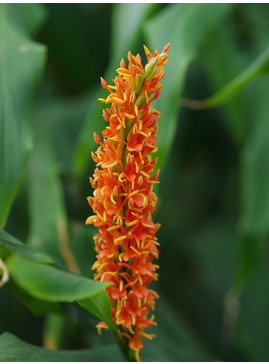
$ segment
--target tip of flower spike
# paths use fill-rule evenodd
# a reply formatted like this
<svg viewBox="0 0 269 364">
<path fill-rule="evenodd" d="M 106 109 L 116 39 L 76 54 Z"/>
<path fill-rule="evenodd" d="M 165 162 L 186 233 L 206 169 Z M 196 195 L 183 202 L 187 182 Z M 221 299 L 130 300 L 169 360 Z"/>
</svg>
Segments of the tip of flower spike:
<svg viewBox="0 0 269 364">
<path fill-rule="evenodd" d="M 120 67 L 123 68 L 125 68 L 126 67 L 124 59 L 122 59 L 120 63 Z"/>
<path fill-rule="evenodd" d="M 170 43 L 169 43 L 165 45 L 163 49 L 162 53 L 166 53 L 169 49 L 170 47 Z"/>
<path fill-rule="evenodd" d="M 105 78 L 100 77 L 101 83 L 104 88 L 107 88 L 107 84 L 105 80 L 103 79 Z"/>
<path fill-rule="evenodd" d="M 143 45 L 145 53 L 149 61 L 151 59 L 152 57 L 152 56 L 148 48 L 144 45 Z"/>
<path fill-rule="evenodd" d="M 99 134 L 94 133 L 94 139 L 97 144 L 101 144 L 101 140 L 99 136 L 97 135 Z"/>
</svg>

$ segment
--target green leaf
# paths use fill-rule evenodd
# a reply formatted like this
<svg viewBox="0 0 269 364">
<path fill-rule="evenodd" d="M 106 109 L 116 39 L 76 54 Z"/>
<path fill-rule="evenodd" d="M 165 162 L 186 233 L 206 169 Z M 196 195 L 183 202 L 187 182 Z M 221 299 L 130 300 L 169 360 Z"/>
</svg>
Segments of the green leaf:
<svg viewBox="0 0 269 364">
<path fill-rule="evenodd" d="M 68 272 L 62 271 L 52 266 L 29 261 L 16 256 L 12 256 L 7 259 L 6 262 L 10 275 L 18 285 L 31 295 L 39 299 L 51 302 L 59 302 L 64 301 L 71 302 L 86 298 L 95 300 L 98 295 L 102 293 L 108 284 L 95 281 Z"/>
<path fill-rule="evenodd" d="M 48 255 L 44 253 L 37 250 L 36 248 L 28 246 L 23 243 L 5 231 L 0 228 L 0 246 L 11 253 L 20 255 L 20 256 L 37 262 L 46 263 L 53 263 L 53 262 L 52 258 Z"/>
<path fill-rule="evenodd" d="M 106 322 L 108 326 L 111 331 L 116 331 L 116 327 L 112 319 L 110 301 L 106 291 L 102 291 L 90 299 L 86 299 L 78 300 L 79 305 L 89 312 L 100 318 L 102 321 Z"/>
<path fill-rule="evenodd" d="M 47 17 L 47 10 L 44 4 L 36 3 L 8 3 L 7 6 L 7 12 L 10 19 L 13 23 L 15 25 L 27 34 L 31 35 L 35 35 L 42 25 Z"/>
<path fill-rule="evenodd" d="M 105 289 L 109 283 L 104 283 L 93 280 L 67 272 L 61 271 L 54 267 L 49 265 L 32 262 L 26 260 L 15 256 L 11 256 L 5 261 L 10 275 L 18 286 L 25 290 L 28 294 L 38 299 L 50 302 L 60 302 L 65 301 L 69 302 L 78 301 L 81 306 L 93 314 L 99 317 L 106 322 L 111 329 L 115 331 L 115 327 L 111 315 L 111 309 L 110 302 Z"/>
<path fill-rule="evenodd" d="M 260 263 L 252 277 L 241 298 L 240 303 L 240 313 L 236 330 L 234 334 L 234 341 L 236 345 L 236 349 L 240 352 L 244 353 L 245 358 L 249 361 L 266 362 L 268 361 L 268 346 L 269 324 L 268 308 L 269 302 L 268 280 L 264 278 L 269 276 L 268 258 L 264 255 L 261 259 Z M 255 314 L 253 314 L 254 308 L 255 310 Z"/>
<path fill-rule="evenodd" d="M 0 72 L 1 76 L 0 83 L 0 103 L 1 107 L 0 112 L 0 128 L 1 132 L 0 137 L 0 168 L 1 172 L 0 177 L 0 226 L 4 225 L 7 219 L 9 211 L 20 185 L 29 154 L 32 149 L 32 141 L 29 123 L 30 119 L 30 106 L 35 88 L 43 69 L 46 52 L 44 46 L 32 42 L 21 32 L 12 25 L 7 18 L 5 4 L 0 4 Z"/>
<path fill-rule="evenodd" d="M 0 337 L 0 361 L 3 362 L 54 362 L 97 362 L 101 361 L 105 362 L 110 361 L 124 361 L 116 345 L 107 345 L 96 347 L 90 349 L 76 350 L 49 350 L 26 343 L 9 333 L 3 333 Z"/>
<path fill-rule="evenodd" d="M 160 111 L 162 115 L 159 124 L 158 139 L 158 168 L 162 167 L 168 158 L 176 132 L 178 122 L 179 106 L 179 101 L 181 96 L 189 65 L 196 57 L 199 49 L 208 37 L 216 28 L 221 27 L 222 22 L 229 13 L 232 8 L 233 4 L 169 4 L 162 12 L 146 22 L 144 29 L 148 48 L 161 50 L 165 44 L 170 43 L 171 47 L 168 52 L 169 56 L 169 60 L 165 68 L 165 75 L 163 79 L 163 88 L 160 97 L 154 104 L 154 108 Z"/>
<path fill-rule="evenodd" d="M 231 99 L 235 95 L 242 90 L 243 87 L 253 79 L 269 71 L 269 47 L 267 47 L 245 70 L 234 79 L 214 94 L 209 98 L 201 102 L 201 106 L 204 108 L 208 108 L 217 107 L 222 105 Z"/>
<path fill-rule="evenodd" d="M 233 79 L 242 72 L 242 71 L 250 61 L 246 57 L 238 48 L 236 41 L 236 37 L 233 25 L 230 21 L 227 26 L 220 29 L 213 34 L 211 36 L 203 53 L 202 58 L 203 65 L 205 69 L 208 81 L 210 82 L 212 90 L 217 90 L 225 86 L 228 81 Z M 246 125 L 245 121 L 246 115 L 246 99 L 244 93 L 240 92 L 224 105 L 221 111 L 225 122 L 226 122 L 232 137 L 237 146 L 241 144 L 245 135 Z M 226 67 L 222 67 L 224 63 Z"/>
<path fill-rule="evenodd" d="M 66 212 L 64 202 L 64 195 L 63 186 L 60 179 L 58 167 L 55 158 L 49 139 L 48 134 L 44 131 L 44 127 L 40 126 L 38 135 L 35 127 L 36 142 L 36 146 L 31 156 L 27 176 L 27 185 L 29 200 L 30 230 L 27 241 L 32 245 L 52 256 L 56 260 L 62 263 L 66 262 L 70 270 L 79 273 L 77 265 L 69 248 L 69 241 Z"/>
<path fill-rule="evenodd" d="M 159 5 L 160 4 L 148 3 L 138 3 L 134 4 L 128 3 L 118 3 L 113 7 L 112 20 L 111 48 L 111 57 L 114 61 L 115 65 L 119 63 L 121 58 L 119 57 L 126 57 L 128 51 L 130 51 L 134 48 L 137 48 L 137 43 L 141 37 L 142 31 L 141 26 L 147 18 L 149 18 Z M 126 27 L 126 21 L 128 18 L 128 27 Z"/>
<path fill-rule="evenodd" d="M 112 23 L 112 57 L 105 74 L 104 78 L 109 82 L 110 79 L 115 77 L 116 69 L 119 64 L 122 57 L 126 57 L 128 51 L 135 47 L 142 34 L 142 25 L 146 18 L 150 16 L 157 4 L 115 4 Z M 102 111 L 104 106 L 100 101 L 96 101 L 100 98 L 106 97 L 106 92 L 100 85 L 89 100 L 89 105 L 88 114 L 82 127 L 78 139 L 73 162 L 74 175 L 78 178 L 82 176 L 87 168 L 87 164 L 91 164 L 90 151 L 96 150 L 96 144 L 93 137 L 94 132 L 100 134 L 106 125 L 102 115 Z M 126 27 L 126 19 L 128 19 L 128 27 Z M 129 17 L 131 13 L 133 17 Z"/>
<path fill-rule="evenodd" d="M 127 340 L 122 336 L 121 336 L 116 327 L 112 319 L 110 302 L 109 298 L 105 290 L 103 293 L 91 299 L 78 300 L 79 305 L 89 312 L 99 317 L 102 321 L 106 322 L 114 337 L 114 338 L 118 345 L 123 355 L 127 361 L 133 361 L 134 356 L 135 354 L 133 350 L 129 348 Z"/>
<path fill-rule="evenodd" d="M 241 214 L 239 224 L 240 243 L 239 248 L 239 254 L 238 271 L 234 285 L 241 290 L 248 281 L 250 277 L 260 260 L 268 243 L 269 229 L 269 193 L 268 189 L 269 177 L 269 169 L 268 165 L 269 151 L 269 128 L 268 119 L 269 107 L 266 93 L 264 92 L 269 86 L 269 76 L 265 76 L 255 81 L 251 88 L 252 109 L 250 116 L 254 121 L 251 132 L 242 152 L 241 157 Z"/>
</svg>

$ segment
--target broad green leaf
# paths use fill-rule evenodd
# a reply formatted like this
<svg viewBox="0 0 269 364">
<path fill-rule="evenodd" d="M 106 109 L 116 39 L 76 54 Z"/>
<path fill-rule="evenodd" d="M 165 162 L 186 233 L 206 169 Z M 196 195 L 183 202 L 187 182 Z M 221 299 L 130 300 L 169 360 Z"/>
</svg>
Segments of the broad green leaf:
<svg viewBox="0 0 269 364">
<path fill-rule="evenodd" d="M 119 64 L 121 57 L 126 57 L 128 51 L 132 51 L 133 54 L 132 48 L 137 48 L 137 44 L 142 34 L 142 26 L 145 20 L 151 16 L 152 14 L 160 4 L 148 3 L 118 3 L 113 7 L 112 20 L 111 48 L 111 57 L 115 61 L 110 63 Z M 126 27 L 126 21 L 128 21 L 128 27 Z M 109 71 L 113 72 L 113 69 Z"/>
<path fill-rule="evenodd" d="M 5 261 L 10 275 L 18 286 L 25 290 L 30 295 L 38 299 L 50 302 L 65 302 L 81 301 L 85 300 L 85 304 L 89 311 L 105 320 L 111 328 L 113 324 L 111 316 L 111 307 L 105 289 L 108 283 L 99 282 L 67 272 L 58 269 L 52 266 L 31 262 L 16 256 L 12 256 Z"/>
<path fill-rule="evenodd" d="M 268 347 L 269 325 L 268 307 L 269 303 L 269 298 L 268 281 L 264 278 L 269 276 L 268 258 L 265 255 L 260 259 L 261 261 L 251 278 L 240 300 L 240 308 L 237 326 L 234 332 L 233 340 L 236 346 L 237 351 L 244 353 L 245 358 L 249 361 L 266 362 L 268 361 Z"/>
<path fill-rule="evenodd" d="M 47 10 L 44 4 L 36 3 L 8 3 L 7 6 L 7 13 L 11 21 L 20 29 L 27 34 L 31 35 L 35 35 L 40 28 L 40 27 L 44 22 L 47 17 Z"/>
<path fill-rule="evenodd" d="M 110 361 L 123 361 L 123 358 L 116 345 L 107 345 L 80 350 L 48 350 L 25 342 L 19 339 L 15 336 L 9 333 L 3 333 L 0 337 L 0 361 L 3 362 L 75 362 L 97 362 L 101 361 L 105 362 Z"/>
<path fill-rule="evenodd" d="M 70 162 L 70 156 L 72 156 L 75 142 L 87 113 L 90 101 L 92 97 L 92 90 L 86 93 L 75 97 L 61 97 L 53 95 L 53 89 L 54 85 L 50 79 L 46 79 L 43 83 L 43 92 L 39 93 L 33 108 L 33 118 L 35 121 L 33 133 L 35 148 L 39 149 L 39 143 L 46 143 L 51 151 L 49 160 L 53 159 L 53 164 L 59 179 L 60 173 L 65 178 L 71 178 L 72 166 Z M 59 134 L 61 134 L 61 143 L 59 143 Z M 36 152 L 40 155 L 41 151 Z M 85 198 L 81 196 L 84 202 Z M 44 86 L 45 81 L 47 84 Z"/>
<path fill-rule="evenodd" d="M 215 29 L 222 26 L 222 22 L 229 13 L 232 8 L 233 4 L 189 4 L 169 4 L 162 12 L 151 19 L 145 24 L 144 31 L 147 41 L 147 45 L 149 49 L 158 49 L 160 52 L 165 44 L 170 43 L 171 47 L 168 52 L 169 56 L 169 61 L 164 67 L 166 72 L 162 81 L 163 87 L 160 97 L 154 104 L 154 108 L 161 112 L 161 118 L 159 124 L 158 139 L 158 168 L 162 167 L 167 159 L 175 136 L 178 122 L 179 107 L 179 103 L 187 73 L 188 67 L 197 55 L 200 47 Z"/>
<path fill-rule="evenodd" d="M 79 305 L 89 312 L 100 318 L 102 321 L 106 322 L 108 326 L 111 331 L 116 331 L 116 327 L 112 319 L 110 301 L 108 296 L 105 290 L 101 291 L 103 292 L 98 293 L 95 297 L 91 297 L 91 299 L 85 298 L 87 299 L 78 300 Z"/>
<path fill-rule="evenodd" d="M 7 259 L 6 262 L 10 275 L 18 285 L 31 295 L 39 299 L 51 302 L 58 302 L 65 301 L 70 302 L 82 299 L 93 299 L 94 303 L 99 294 L 102 294 L 107 284 L 88 279 L 68 272 L 62 271 L 52 266 L 29 261 L 16 256 L 12 256 Z"/>
<path fill-rule="evenodd" d="M 5 231 L 1 229 L 0 230 L 0 246 L 4 249 L 11 253 L 19 255 L 26 258 L 37 262 L 46 263 L 53 263 L 53 262 L 52 258 L 48 255 L 40 251 L 36 248 L 28 246 L 23 243 L 22 242 Z"/>
<path fill-rule="evenodd" d="M 86 114 L 88 107 L 88 101 L 90 93 L 78 97 L 68 98 L 39 95 L 32 112 L 35 122 L 33 126 L 33 135 L 35 147 L 31 156 L 25 186 L 28 191 L 30 226 L 28 238 L 28 243 L 35 245 L 49 253 L 60 261 L 64 259 L 70 270 L 78 273 L 84 262 L 88 262 L 87 266 L 84 270 L 86 276 L 89 276 L 89 252 L 85 245 L 83 250 L 81 237 L 72 237 L 72 228 L 78 225 L 68 226 L 67 211 L 67 202 L 75 211 L 70 212 L 74 216 L 83 206 L 87 207 L 86 198 L 87 194 L 81 191 L 75 182 L 71 180 L 71 169 L 70 156 L 73 155 L 73 150 L 76 138 Z M 89 228 L 82 238 L 89 242 Z M 61 143 L 59 143 L 59 135 L 61 135 Z M 82 219 L 81 224 L 85 223 Z M 52 87 L 49 83 L 48 87 Z"/>
<path fill-rule="evenodd" d="M 20 185 L 29 155 L 32 149 L 32 141 L 29 123 L 30 119 L 30 107 L 35 89 L 42 72 L 46 53 L 44 46 L 32 42 L 21 32 L 12 25 L 7 18 L 6 9 L 6 4 L 0 4 L 0 72 L 1 76 L 0 83 L 0 128 L 1 132 L 0 137 L 0 168 L 1 172 L 0 177 L 0 226 L 5 225 L 9 211 Z"/>
<path fill-rule="evenodd" d="M 81 300 L 78 301 L 79 305 L 89 312 L 99 317 L 102 321 L 106 322 L 114 337 L 122 353 L 128 361 L 132 356 L 134 354 L 132 350 L 129 350 L 128 345 L 125 338 L 120 335 L 113 321 L 111 313 L 111 309 L 109 297 L 105 291 L 94 298 Z"/>
<path fill-rule="evenodd" d="M 112 37 L 111 41 L 112 45 L 111 52 L 112 56 L 104 77 L 107 81 L 109 83 L 111 79 L 115 77 L 116 71 L 122 57 L 126 58 L 126 56 L 129 50 L 133 52 L 133 48 L 135 48 L 138 41 L 142 34 L 142 25 L 146 18 L 150 16 L 157 4 L 115 4 L 113 11 Z M 87 164 L 91 164 L 90 152 L 96 149 L 96 144 L 93 138 L 93 132 L 100 134 L 106 124 L 102 116 L 102 111 L 104 106 L 100 101 L 96 101 L 100 98 L 106 97 L 106 91 L 99 86 L 89 100 L 89 108 L 87 117 L 79 135 L 75 152 L 73 165 L 74 171 L 74 175 L 77 177 L 81 177 L 87 168 Z M 126 27 L 126 23 L 128 20 L 128 27 Z"/>
<path fill-rule="evenodd" d="M 48 135 L 44 131 L 44 127 L 40 126 L 39 135 L 36 139 L 36 146 L 30 158 L 29 167 L 27 177 L 27 184 L 29 200 L 30 228 L 29 234 L 27 239 L 30 244 L 36 247 L 54 257 L 57 261 L 61 262 L 65 261 L 72 271 L 78 272 L 77 264 L 72 255 L 69 248 L 69 238 L 68 234 L 66 213 L 64 204 L 63 187 L 60 180 L 59 173 L 52 148 L 49 143 Z"/>
<path fill-rule="evenodd" d="M 245 85 L 253 79 L 265 73 L 268 73 L 269 69 L 269 47 L 267 47 L 245 70 L 234 79 L 214 94 L 209 98 L 205 100 L 201 101 L 201 108 L 208 108 L 217 107 L 222 105 L 231 99 L 235 95 L 242 90 Z"/>
<path fill-rule="evenodd" d="M 230 21 L 227 26 L 220 29 L 211 35 L 205 48 L 202 55 L 202 61 L 206 72 L 207 78 L 210 83 L 212 92 L 220 89 L 226 85 L 229 80 L 232 80 L 244 70 L 249 63 L 249 61 L 244 54 L 238 50 L 233 24 Z M 236 145 L 240 144 L 245 136 L 246 124 L 245 120 L 246 116 L 246 102 L 245 93 L 240 92 L 236 95 L 225 104 L 221 110 L 221 114 L 229 129 L 231 135 Z M 222 67 L 224 63 L 226 67 Z"/>
<path fill-rule="evenodd" d="M 239 265 L 235 285 L 243 288 L 259 261 L 264 250 L 268 243 L 269 229 L 269 193 L 268 189 L 269 177 L 269 169 L 268 165 L 269 151 L 269 127 L 268 120 L 269 106 L 266 93 L 263 92 L 269 87 L 269 76 L 265 76 L 255 81 L 251 88 L 253 101 L 251 118 L 254 120 L 251 132 L 242 152 L 241 159 L 242 166 L 241 175 L 241 214 L 239 224 L 240 241 L 239 252 Z"/>
</svg>

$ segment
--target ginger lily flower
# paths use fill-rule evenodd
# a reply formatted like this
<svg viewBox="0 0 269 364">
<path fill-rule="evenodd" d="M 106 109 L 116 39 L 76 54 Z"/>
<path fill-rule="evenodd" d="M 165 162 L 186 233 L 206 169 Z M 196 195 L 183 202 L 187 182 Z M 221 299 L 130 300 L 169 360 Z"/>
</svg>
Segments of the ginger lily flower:
<svg viewBox="0 0 269 364">
<path fill-rule="evenodd" d="M 163 66 L 168 60 L 167 52 L 169 45 L 168 43 L 159 55 L 156 51 L 152 54 L 144 47 L 148 62 L 144 69 L 139 55 L 133 56 L 129 51 L 128 56 L 128 69 L 123 59 L 117 71 L 118 75 L 113 81 L 114 85 L 110 86 L 101 78 L 102 86 L 109 91 L 108 99 L 98 99 L 105 103 L 111 103 L 111 107 L 103 111 L 103 117 L 108 123 L 102 134 L 103 140 L 95 133 L 94 138 L 99 147 L 92 157 L 97 167 L 90 181 L 94 190 L 93 196 L 88 197 L 88 201 L 93 210 L 94 214 L 87 219 L 86 223 L 98 227 L 99 233 L 94 236 L 97 254 L 97 259 L 92 268 L 95 272 L 95 279 L 100 281 L 113 283 L 106 288 L 111 302 L 113 320 L 121 335 L 127 338 L 129 347 L 136 352 L 136 360 L 139 361 L 139 352 L 143 345 L 140 340 L 144 338 L 152 339 L 154 335 L 143 331 L 155 324 L 153 315 L 148 317 L 149 311 L 154 309 L 155 299 L 159 297 L 156 292 L 147 288 L 151 281 L 159 279 L 156 270 L 159 266 L 152 262 L 154 258 L 158 258 L 158 243 L 155 235 L 160 225 L 153 222 L 151 216 L 155 209 L 157 201 L 157 197 L 153 190 L 153 186 L 157 181 L 159 171 L 154 173 L 154 168 L 157 160 L 152 158 L 152 153 L 157 151 L 156 133 L 158 128 L 157 123 L 160 113 L 151 107 L 152 101 L 158 98 L 162 86 L 160 82 L 164 75 Z M 107 326 L 103 321 L 97 325 L 99 331 Z"/>
</svg>

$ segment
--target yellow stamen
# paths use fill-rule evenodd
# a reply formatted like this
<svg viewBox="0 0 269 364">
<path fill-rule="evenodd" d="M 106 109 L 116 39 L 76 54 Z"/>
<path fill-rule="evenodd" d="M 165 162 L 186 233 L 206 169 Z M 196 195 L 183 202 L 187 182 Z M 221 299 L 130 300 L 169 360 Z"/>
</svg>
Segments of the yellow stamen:
<svg viewBox="0 0 269 364">
<path fill-rule="evenodd" d="M 113 193 L 110 195 L 110 199 L 112 203 L 116 205 L 116 202 L 114 198 L 114 194 Z"/>
<path fill-rule="evenodd" d="M 135 116 L 131 114 L 125 113 L 124 113 L 127 118 L 131 119 L 131 120 L 135 118 Z"/>
<path fill-rule="evenodd" d="M 145 227 L 153 228 L 154 226 L 144 223 L 141 224 Z"/>
<path fill-rule="evenodd" d="M 109 262 L 106 262 L 104 263 L 97 268 L 97 271 L 99 271 L 103 269 L 108 263 Z"/>
<path fill-rule="evenodd" d="M 124 236 L 120 236 L 119 238 L 114 239 L 114 243 L 116 243 L 117 245 L 118 242 L 127 238 L 127 235 L 122 235 Z"/>
<path fill-rule="evenodd" d="M 100 262 L 98 260 L 92 265 L 91 269 L 94 270 L 98 269 L 99 265 L 100 267 Z"/>
<path fill-rule="evenodd" d="M 131 325 L 128 329 L 131 334 L 134 335 L 135 333 L 132 328 Z"/>
<path fill-rule="evenodd" d="M 147 290 L 154 295 L 157 299 L 159 299 L 159 295 L 153 290 L 149 290 L 151 289 Z M 154 315 L 153 318 L 154 320 Z"/>
<path fill-rule="evenodd" d="M 151 340 L 152 340 L 152 336 L 144 332 L 142 332 L 141 335 L 142 336 Z"/>
<path fill-rule="evenodd" d="M 101 277 L 100 281 L 103 282 L 105 278 L 105 275 L 108 274 L 113 276 L 114 275 L 118 273 L 116 272 L 104 272 Z"/>
<path fill-rule="evenodd" d="M 100 324 L 99 322 L 96 326 L 96 327 L 99 335 L 103 334 L 101 332 L 102 329 L 108 329 L 108 327 L 106 323 L 102 322 Z"/>
<path fill-rule="evenodd" d="M 135 326 L 136 321 L 136 317 L 133 315 L 131 315 L 132 323 L 133 326 Z"/>
<path fill-rule="evenodd" d="M 149 136 L 145 133 L 141 131 L 138 131 L 138 133 L 146 137 L 147 139 L 148 137 Z"/>
<path fill-rule="evenodd" d="M 134 191 L 128 195 L 128 199 L 129 198 L 133 196 L 138 193 L 139 193 L 139 190 L 136 190 Z"/>
<path fill-rule="evenodd" d="M 109 168 L 114 166 L 119 162 L 117 160 L 105 166 L 103 166 L 103 170 L 105 168 Z M 101 161 L 100 163 L 102 164 Z"/>
<path fill-rule="evenodd" d="M 137 362 L 140 362 L 139 350 L 137 348 L 135 351 L 135 357 Z"/>
<path fill-rule="evenodd" d="M 140 175 L 141 173 L 144 177 L 149 178 L 151 177 L 145 172 L 141 170 L 140 171 Z"/>
<path fill-rule="evenodd" d="M 131 248 L 136 254 L 140 255 L 141 253 L 132 246 L 130 246 L 130 250 Z"/>
<path fill-rule="evenodd" d="M 124 223 L 128 226 L 132 226 L 138 223 L 138 220 L 135 220 L 131 222 L 126 222 Z"/>
<path fill-rule="evenodd" d="M 109 232 L 110 231 L 112 231 L 120 228 L 120 226 L 118 225 L 114 225 L 114 226 L 108 228 L 105 230 Z"/>
<path fill-rule="evenodd" d="M 112 95 L 109 95 L 107 99 L 108 100 L 110 101 L 108 102 L 116 102 L 122 104 L 126 101 Z"/>
</svg>

